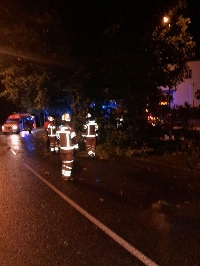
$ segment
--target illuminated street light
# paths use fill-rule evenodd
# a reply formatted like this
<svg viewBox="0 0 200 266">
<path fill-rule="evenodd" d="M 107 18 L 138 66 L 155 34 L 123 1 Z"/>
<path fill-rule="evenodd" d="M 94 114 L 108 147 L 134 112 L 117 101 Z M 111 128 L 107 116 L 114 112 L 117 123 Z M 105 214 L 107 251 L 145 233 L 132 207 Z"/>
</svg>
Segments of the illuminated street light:
<svg viewBox="0 0 200 266">
<path fill-rule="evenodd" d="M 164 23 L 167 23 L 169 20 L 169 18 L 165 16 L 163 18 Z"/>
<path fill-rule="evenodd" d="M 167 22 L 169 27 L 170 27 L 169 18 L 165 16 L 164 15 L 163 20 L 164 24 L 167 24 Z"/>
</svg>

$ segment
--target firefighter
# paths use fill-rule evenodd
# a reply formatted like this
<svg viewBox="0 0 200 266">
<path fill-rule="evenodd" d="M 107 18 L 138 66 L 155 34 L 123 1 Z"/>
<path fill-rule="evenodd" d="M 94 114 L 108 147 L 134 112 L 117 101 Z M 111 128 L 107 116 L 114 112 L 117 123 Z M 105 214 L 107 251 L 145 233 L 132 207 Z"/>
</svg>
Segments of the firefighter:
<svg viewBox="0 0 200 266">
<path fill-rule="evenodd" d="M 59 144 L 56 134 L 56 126 L 54 118 L 50 116 L 48 116 L 49 125 L 48 123 L 47 127 L 47 131 L 49 147 L 51 152 L 54 152 L 54 150 L 57 154 L 59 151 Z"/>
<path fill-rule="evenodd" d="M 122 114 L 121 116 L 116 118 L 117 129 L 119 130 L 123 128 L 124 121 L 123 116 Z"/>
<path fill-rule="evenodd" d="M 45 128 L 47 132 L 48 126 L 50 123 L 49 118 L 51 117 L 49 116 L 48 115 L 47 119 L 44 124 L 44 128 Z"/>
<path fill-rule="evenodd" d="M 46 142 L 47 146 L 47 149 L 49 149 L 50 145 L 49 135 L 48 134 L 48 126 L 50 123 L 49 118 L 50 120 L 50 116 L 48 116 L 44 124 L 44 128 L 46 133 L 47 144 Z"/>
<path fill-rule="evenodd" d="M 78 145 L 76 139 L 76 134 L 73 128 L 70 123 L 71 119 L 69 114 L 65 113 L 62 116 L 62 124 L 58 130 L 56 132 L 57 138 L 59 139 L 60 143 L 60 157 L 62 161 L 62 179 L 64 180 L 68 180 L 73 179 L 72 175 L 72 171 L 74 158 L 74 149 L 78 149 Z"/>
<path fill-rule="evenodd" d="M 95 158 L 96 152 L 95 154 L 96 148 L 96 138 L 98 135 L 98 126 L 94 119 L 92 117 L 90 113 L 89 112 L 86 118 L 87 118 L 86 124 L 84 126 L 84 131 L 85 131 L 83 135 L 85 137 L 86 141 L 86 149 L 87 153 L 90 158 Z"/>
</svg>

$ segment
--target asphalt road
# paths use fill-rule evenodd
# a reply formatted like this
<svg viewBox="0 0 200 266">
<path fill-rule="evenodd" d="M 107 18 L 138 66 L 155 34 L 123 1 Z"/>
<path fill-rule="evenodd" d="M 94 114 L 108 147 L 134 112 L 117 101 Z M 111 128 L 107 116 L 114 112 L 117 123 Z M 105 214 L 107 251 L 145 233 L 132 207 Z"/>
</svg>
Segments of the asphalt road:
<svg viewBox="0 0 200 266">
<path fill-rule="evenodd" d="M 80 265 L 117 265 L 158 265 L 163 266 L 184 265 L 200 265 L 200 177 L 199 173 L 190 171 L 183 167 L 174 168 L 169 163 L 165 164 L 155 161 L 134 159 L 130 162 L 123 160 L 89 160 L 78 153 L 74 165 L 74 181 L 67 182 L 61 180 L 61 162 L 58 154 L 52 154 L 46 148 L 45 135 L 42 130 L 38 130 L 32 134 L 16 135 L 0 135 L 0 231 L 0 265 L 10 266 L 39 265 L 49 266 Z"/>
</svg>

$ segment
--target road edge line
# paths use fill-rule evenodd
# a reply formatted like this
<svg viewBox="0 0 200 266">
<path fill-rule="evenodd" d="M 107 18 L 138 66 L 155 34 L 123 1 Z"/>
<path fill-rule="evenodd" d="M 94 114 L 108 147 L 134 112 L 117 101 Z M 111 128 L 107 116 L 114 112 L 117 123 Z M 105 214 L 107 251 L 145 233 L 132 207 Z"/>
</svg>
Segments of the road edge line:
<svg viewBox="0 0 200 266">
<path fill-rule="evenodd" d="M 74 208 L 89 220 L 100 229 L 109 236 L 116 242 L 120 245 L 139 260 L 139 261 L 143 262 L 146 266 L 157 266 L 159 265 L 155 263 L 149 258 L 141 252 L 132 246 L 125 240 L 110 229 L 86 211 L 72 200 L 54 186 L 44 178 L 41 176 L 28 165 L 24 162 L 25 167 L 29 170 L 35 175 L 44 183 L 55 192 L 62 198 L 67 202 Z"/>
</svg>

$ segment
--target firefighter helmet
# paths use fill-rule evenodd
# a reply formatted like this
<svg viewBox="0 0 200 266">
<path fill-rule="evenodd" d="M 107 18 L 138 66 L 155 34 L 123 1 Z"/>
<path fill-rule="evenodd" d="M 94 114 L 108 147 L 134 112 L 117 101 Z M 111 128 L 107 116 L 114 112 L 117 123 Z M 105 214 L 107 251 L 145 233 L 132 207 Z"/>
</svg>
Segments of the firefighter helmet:
<svg viewBox="0 0 200 266">
<path fill-rule="evenodd" d="M 91 118 L 91 114 L 89 113 L 88 113 L 86 118 Z"/>
<path fill-rule="evenodd" d="M 48 116 L 48 121 L 54 121 L 54 118 L 52 116 Z"/>
<path fill-rule="evenodd" d="M 71 118 L 69 114 L 68 113 L 64 113 L 62 116 L 62 121 L 71 121 Z"/>
</svg>

